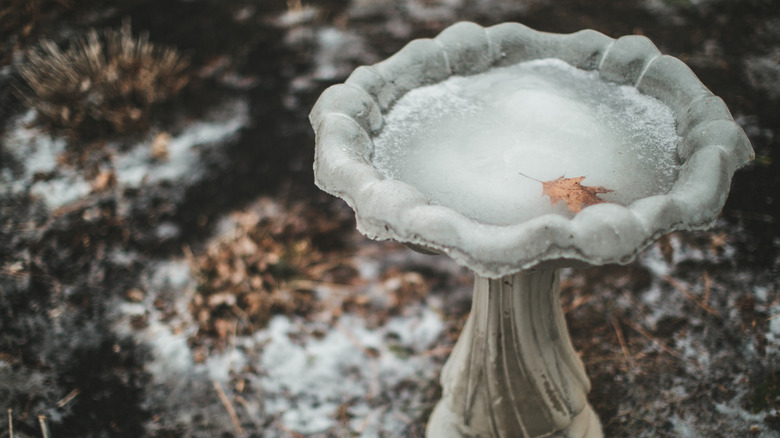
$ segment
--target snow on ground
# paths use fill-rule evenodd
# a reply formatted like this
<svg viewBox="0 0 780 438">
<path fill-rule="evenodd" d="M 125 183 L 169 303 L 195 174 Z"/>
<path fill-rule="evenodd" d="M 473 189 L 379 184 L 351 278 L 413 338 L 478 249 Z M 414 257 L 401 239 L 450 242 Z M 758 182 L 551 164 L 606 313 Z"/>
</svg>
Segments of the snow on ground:
<svg viewBox="0 0 780 438">
<path fill-rule="evenodd" d="M 336 323 L 336 330 L 329 330 L 320 338 L 300 337 L 306 330 L 290 318 L 279 316 L 274 318 L 267 329 L 257 333 L 254 338 L 264 346 L 260 366 L 266 413 L 277 418 L 288 429 L 304 434 L 325 433 L 337 427 L 339 410 L 343 406 L 347 406 L 347 415 L 353 419 L 349 424 L 349 431 L 370 437 L 380 432 L 400 437 L 411 417 L 415 417 L 422 406 L 419 393 L 398 393 L 397 387 L 403 383 L 418 389 L 427 386 L 434 378 L 438 368 L 430 357 L 421 354 L 434 345 L 443 328 L 443 323 L 439 315 L 430 309 L 419 309 L 419 313 L 411 316 L 391 318 L 386 325 L 375 328 L 368 328 L 364 319 L 350 314 L 341 316 Z"/>
<path fill-rule="evenodd" d="M 112 142 L 104 146 L 110 153 L 118 189 L 137 188 L 147 184 L 185 180 L 190 184 L 203 174 L 203 150 L 216 147 L 229 140 L 249 123 L 249 106 L 245 99 L 237 99 L 226 103 L 209 112 L 203 119 L 185 123 L 180 128 L 180 133 L 173 136 L 164 135 L 163 156 L 158 156 L 150 145 L 151 141 L 144 141 L 127 148 Z M 85 178 L 84 172 L 76 166 L 61 164 L 62 157 L 66 152 L 66 138 L 53 137 L 34 124 L 35 112 L 29 111 L 11 123 L 11 128 L 4 138 L 5 148 L 22 169 L 14 173 L 7 166 L 0 174 L 0 189 L 6 195 L 14 195 L 29 191 L 33 198 L 41 201 L 51 211 L 83 199 L 102 188 Z"/>
<path fill-rule="evenodd" d="M 710 411 L 732 430 L 750 431 L 750 436 L 769 438 L 780 437 L 780 433 L 766 428 L 766 419 L 778 416 L 778 411 L 773 406 L 753 412 L 751 397 L 755 397 L 756 386 L 745 383 L 756 379 L 753 363 L 776 363 L 780 349 L 780 301 L 771 286 L 758 285 L 748 272 L 733 273 L 729 278 L 719 277 L 717 266 L 730 265 L 737 248 L 727 239 L 722 241 L 717 233 L 710 235 L 717 247 L 693 244 L 685 239 L 691 234 L 675 233 L 669 236 L 666 256 L 662 244 L 655 244 L 638 257 L 639 264 L 652 273 L 651 285 L 640 296 L 644 317 L 643 324 L 652 334 L 666 322 L 681 318 L 686 320 L 686 329 L 675 331 L 672 342 L 663 347 L 677 355 L 689 377 L 679 376 L 679 385 L 662 391 L 663 397 L 680 404 L 694 397 L 701 388 L 692 382 L 721 376 L 724 370 L 730 370 L 732 382 L 722 387 L 735 391 L 731 396 L 714 400 Z M 700 437 L 707 426 L 692 407 L 680 410 L 668 419 L 676 437 Z M 755 303 L 751 311 L 758 315 L 768 315 L 765 343 L 754 341 L 751 329 L 745 327 L 745 303 Z M 740 344 L 727 350 L 716 348 L 719 336 L 734 336 L 733 327 L 741 327 Z M 694 267 L 692 273 L 686 273 L 680 266 Z M 629 404 L 620 408 L 626 410 L 637 409 Z M 727 226 L 722 220 L 717 227 L 723 230 Z M 743 231 L 731 229 L 732 236 L 738 235 Z"/>
<path fill-rule="evenodd" d="M 426 399 L 442 365 L 440 355 L 430 353 L 445 330 L 445 323 L 436 305 L 415 304 L 378 325 L 361 315 L 346 313 L 334 317 L 328 310 L 311 318 L 276 315 L 266 327 L 246 336 L 235 336 L 226 351 L 213 351 L 199 360 L 187 341 L 199 328 L 187 308 L 197 285 L 189 264 L 183 260 L 167 260 L 159 263 L 142 277 L 143 298 L 119 304 L 116 330 L 148 348 L 154 358 L 145 364 L 152 377 L 149 405 L 154 406 L 159 417 L 167 418 L 167 426 L 177 425 L 195 431 L 197 417 L 224 422 L 229 417 L 215 389 L 217 384 L 239 408 L 241 418 L 257 425 L 265 425 L 265 436 L 289 436 L 288 431 L 313 436 L 331 436 L 338 430 L 353 436 L 402 436 L 408 425 L 432 404 Z M 394 285 L 392 281 L 381 281 L 376 257 L 385 257 L 375 252 L 369 255 L 357 256 L 364 287 L 377 294 Z M 318 299 L 327 302 L 335 294 L 351 293 L 330 286 L 317 288 Z M 175 403 L 199 398 L 199 405 L 183 409 Z M 219 227 L 222 233 L 231 233 L 228 218 Z M 221 430 L 232 427 L 226 423 Z"/>
<path fill-rule="evenodd" d="M 203 120 L 194 121 L 178 135 L 172 137 L 167 141 L 166 152 L 167 158 L 163 160 L 156 159 L 152 148 L 146 143 L 137 144 L 128 153 L 118 156 L 115 161 L 117 181 L 123 186 L 134 188 L 163 181 L 174 181 L 185 179 L 190 183 L 202 174 L 201 154 L 199 149 L 216 146 L 230 139 L 249 123 L 249 108 L 246 100 L 234 100 L 214 110 Z"/>
</svg>

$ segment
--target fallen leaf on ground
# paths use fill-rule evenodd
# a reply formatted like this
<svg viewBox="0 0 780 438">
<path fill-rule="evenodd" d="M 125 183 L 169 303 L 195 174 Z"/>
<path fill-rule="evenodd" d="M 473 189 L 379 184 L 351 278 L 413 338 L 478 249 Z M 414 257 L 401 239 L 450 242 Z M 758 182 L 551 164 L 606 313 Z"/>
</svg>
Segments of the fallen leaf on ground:
<svg viewBox="0 0 780 438">
<path fill-rule="evenodd" d="M 554 205 L 562 200 L 566 203 L 567 208 L 574 213 L 578 213 L 585 207 L 596 204 L 608 202 L 603 199 L 596 196 L 601 193 L 608 193 L 613 191 L 600 186 L 585 186 L 580 184 L 585 178 L 585 176 L 570 178 L 566 178 L 562 176 L 552 181 L 542 182 L 543 188 L 543 194 L 549 196 L 552 204 Z"/>
</svg>

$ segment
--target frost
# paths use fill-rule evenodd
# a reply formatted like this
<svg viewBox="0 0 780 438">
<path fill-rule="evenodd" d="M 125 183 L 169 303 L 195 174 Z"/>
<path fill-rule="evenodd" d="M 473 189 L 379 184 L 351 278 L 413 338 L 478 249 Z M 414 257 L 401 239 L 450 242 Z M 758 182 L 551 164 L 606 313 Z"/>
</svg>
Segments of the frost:
<svg viewBox="0 0 780 438">
<path fill-rule="evenodd" d="M 673 430 L 676 436 L 680 438 L 696 438 L 699 436 L 694 428 L 693 428 L 691 419 L 682 419 L 676 415 L 670 418 L 669 420 L 673 426 Z"/>
<path fill-rule="evenodd" d="M 434 377 L 431 359 L 418 354 L 431 345 L 441 332 L 443 324 L 439 316 L 429 309 L 424 309 L 420 316 L 392 318 L 385 326 L 374 329 L 367 328 L 363 320 L 352 315 L 343 315 L 335 326 L 339 329 L 329 331 L 323 338 L 298 341 L 301 329 L 289 318 L 280 316 L 273 319 L 267 330 L 256 333 L 257 342 L 265 344 L 260 367 L 266 371 L 262 379 L 268 415 L 278 415 L 286 428 L 304 434 L 324 432 L 336 426 L 338 409 L 342 404 L 348 404 L 353 415 L 360 415 L 364 427 L 378 427 L 383 430 L 400 432 L 405 425 L 398 420 L 398 412 L 386 411 L 379 415 L 362 415 L 373 411 L 369 400 L 391 392 L 394 387 L 403 381 L 429 381 Z M 366 348 L 376 352 L 375 357 L 367 356 Z M 391 344 L 386 340 L 398 337 L 398 344 Z"/>
<path fill-rule="evenodd" d="M 764 421 L 767 416 L 766 412 L 755 414 L 753 414 L 743 409 L 722 403 L 718 403 L 714 405 L 717 412 L 726 417 L 732 422 L 744 424 L 743 430 L 748 430 L 750 426 L 759 425 L 763 425 Z M 780 432 L 776 431 L 770 431 L 762 430 L 754 435 L 760 438 L 780 438 Z M 777 416 L 777 411 L 772 414 Z"/>
</svg>

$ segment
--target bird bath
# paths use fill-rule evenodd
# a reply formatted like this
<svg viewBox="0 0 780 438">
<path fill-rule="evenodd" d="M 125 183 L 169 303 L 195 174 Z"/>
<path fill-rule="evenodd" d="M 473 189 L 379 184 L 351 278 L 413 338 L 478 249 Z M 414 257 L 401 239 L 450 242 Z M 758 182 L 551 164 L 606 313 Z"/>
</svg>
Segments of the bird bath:
<svg viewBox="0 0 780 438">
<path fill-rule="evenodd" d="M 753 159 L 752 147 L 720 98 L 713 95 L 679 59 L 662 55 L 646 37 L 626 36 L 615 40 L 591 30 L 564 35 L 538 32 L 513 22 L 484 28 L 472 23 L 458 23 L 434 38 L 413 41 L 391 58 L 370 67 L 358 67 L 345 83 L 326 89 L 309 116 L 316 133 L 315 181 L 320 188 L 345 200 L 355 211 L 358 230 L 373 239 L 394 239 L 422 252 L 445 254 L 476 273 L 472 309 L 463 332 L 442 372 L 443 396 L 427 424 L 427 437 L 601 437 L 601 425 L 587 401 L 589 383 L 583 364 L 572 348 L 559 300 L 559 268 L 629 262 L 658 237 L 673 230 L 703 229 L 711 226 L 726 200 L 733 172 Z M 553 202 L 580 191 L 550 192 L 544 183 L 561 178 L 585 177 L 582 186 L 603 187 L 585 203 Z"/>
</svg>

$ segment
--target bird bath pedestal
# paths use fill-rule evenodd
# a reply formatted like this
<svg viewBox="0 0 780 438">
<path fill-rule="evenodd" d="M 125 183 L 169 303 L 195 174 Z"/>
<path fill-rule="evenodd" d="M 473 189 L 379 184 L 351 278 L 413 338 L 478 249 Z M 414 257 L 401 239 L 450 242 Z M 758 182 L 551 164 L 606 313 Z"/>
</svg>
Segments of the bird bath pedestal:
<svg viewBox="0 0 780 438">
<path fill-rule="evenodd" d="M 559 268 L 629 262 L 658 237 L 670 231 L 709 228 L 725 202 L 733 172 L 753 159 L 752 147 L 720 98 L 713 95 L 679 59 L 663 55 L 643 36 L 627 36 L 615 40 L 591 30 L 564 35 L 538 32 L 513 22 L 486 28 L 470 23 L 458 23 L 432 39 L 414 40 L 391 58 L 370 67 L 358 67 L 345 83 L 326 89 L 309 116 L 316 133 L 315 181 L 320 188 L 345 200 L 355 211 L 358 230 L 372 239 L 394 239 L 418 250 L 447 255 L 475 272 L 473 304 L 467 324 L 442 372 L 443 396 L 428 422 L 427 437 L 602 437 L 601 426 L 587 399 L 589 383 L 583 364 L 572 348 L 559 300 Z M 556 193 L 544 185 L 561 177 L 586 177 L 582 185 L 609 189 L 582 200 L 579 186 Z"/>
</svg>

